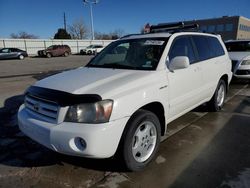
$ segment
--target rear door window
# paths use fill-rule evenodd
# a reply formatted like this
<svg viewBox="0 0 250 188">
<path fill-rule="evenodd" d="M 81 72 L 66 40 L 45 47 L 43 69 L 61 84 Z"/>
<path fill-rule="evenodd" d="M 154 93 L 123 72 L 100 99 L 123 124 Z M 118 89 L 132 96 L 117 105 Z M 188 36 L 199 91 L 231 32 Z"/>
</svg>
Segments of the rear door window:
<svg viewBox="0 0 250 188">
<path fill-rule="evenodd" d="M 194 36 L 192 37 L 197 49 L 198 54 L 199 58 L 199 61 L 201 61 L 211 58 L 213 56 L 213 52 L 210 50 L 207 38 L 204 36 Z"/>
</svg>

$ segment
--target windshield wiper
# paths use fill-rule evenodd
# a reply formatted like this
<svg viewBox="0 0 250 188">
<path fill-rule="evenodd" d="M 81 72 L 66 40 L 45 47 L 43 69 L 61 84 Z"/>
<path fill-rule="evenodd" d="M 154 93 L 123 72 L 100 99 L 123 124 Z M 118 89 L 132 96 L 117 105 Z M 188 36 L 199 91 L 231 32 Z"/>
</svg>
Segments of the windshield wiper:
<svg viewBox="0 0 250 188">
<path fill-rule="evenodd" d="M 132 69 L 136 70 L 137 68 L 138 67 L 128 66 L 130 65 L 125 65 L 117 63 L 109 63 L 105 64 L 99 65 L 90 64 L 86 66 L 91 67 L 106 68 L 121 69 Z"/>
<path fill-rule="evenodd" d="M 120 64 L 118 63 L 108 63 L 101 65 L 106 68 L 123 69 L 137 69 L 137 68 L 132 66 Z"/>
</svg>

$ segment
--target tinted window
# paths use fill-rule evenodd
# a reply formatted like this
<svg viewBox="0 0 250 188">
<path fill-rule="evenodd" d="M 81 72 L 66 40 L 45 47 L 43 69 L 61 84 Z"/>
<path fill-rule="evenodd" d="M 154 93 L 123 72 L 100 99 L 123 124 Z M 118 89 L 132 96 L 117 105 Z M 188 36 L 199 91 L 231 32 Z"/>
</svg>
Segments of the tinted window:
<svg viewBox="0 0 250 188">
<path fill-rule="evenodd" d="M 235 52 L 240 51 L 250 51 L 250 41 L 240 41 L 238 42 L 229 42 L 225 43 L 226 47 L 229 52 L 232 51 L 237 51 Z"/>
<path fill-rule="evenodd" d="M 217 38 L 213 37 L 207 37 L 207 38 L 209 45 L 210 48 L 213 54 L 213 58 L 214 57 L 220 56 L 225 54 L 224 50 Z"/>
<path fill-rule="evenodd" d="M 193 36 L 193 39 L 196 46 L 198 52 L 199 58 L 200 61 L 208 59 L 213 56 L 213 55 L 210 50 L 209 47 L 208 41 L 206 37 L 202 36 Z"/>
<path fill-rule="evenodd" d="M 195 55 L 193 49 L 193 47 L 191 43 L 190 37 L 180 37 L 176 39 L 175 40 L 170 50 L 169 55 L 169 61 L 171 61 L 174 57 L 179 56 L 187 56 L 189 59 L 190 63 L 192 63 L 196 61 Z"/>
<path fill-rule="evenodd" d="M 11 48 L 10 51 L 13 52 L 18 52 L 18 49 L 14 48 Z"/>
<path fill-rule="evenodd" d="M 224 25 L 222 24 L 218 25 L 217 26 L 217 30 L 216 28 L 217 32 L 221 32 L 224 31 Z"/>
<path fill-rule="evenodd" d="M 211 32 L 215 32 L 215 25 L 209 25 L 208 28 L 208 30 L 206 31 Z"/>
</svg>

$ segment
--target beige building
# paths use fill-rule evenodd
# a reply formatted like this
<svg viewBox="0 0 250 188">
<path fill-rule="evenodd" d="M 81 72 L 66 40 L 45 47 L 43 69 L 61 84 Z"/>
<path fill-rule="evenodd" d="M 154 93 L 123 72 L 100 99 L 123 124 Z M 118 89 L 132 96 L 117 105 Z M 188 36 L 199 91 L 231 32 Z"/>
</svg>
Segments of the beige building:
<svg viewBox="0 0 250 188">
<path fill-rule="evenodd" d="M 202 31 L 212 33 L 216 33 L 221 35 L 224 41 L 227 40 L 234 39 L 232 40 L 239 39 L 250 39 L 250 19 L 246 18 L 242 16 L 225 16 L 218 18 L 204 19 L 200 20 L 184 21 L 184 23 L 188 24 L 192 24 L 196 23 L 199 24 L 201 32 Z"/>
</svg>

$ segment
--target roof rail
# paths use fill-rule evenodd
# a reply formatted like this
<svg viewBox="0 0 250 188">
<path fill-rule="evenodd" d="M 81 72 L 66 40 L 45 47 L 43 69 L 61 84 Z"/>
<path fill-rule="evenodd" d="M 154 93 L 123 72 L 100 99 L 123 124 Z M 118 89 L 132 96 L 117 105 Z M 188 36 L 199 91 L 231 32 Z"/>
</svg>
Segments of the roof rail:
<svg viewBox="0 0 250 188">
<path fill-rule="evenodd" d="M 184 24 L 184 22 L 176 22 L 172 23 L 164 23 L 156 25 L 152 25 L 150 28 L 150 33 L 168 32 L 170 33 L 172 32 L 189 31 L 198 31 L 199 29 L 199 25 L 197 24 Z"/>
<path fill-rule="evenodd" d="M 131 36 L 142 35 L 140 34 L 129 34 L 127 35 L 123 35 L 125 36 L 120 37 L 120 39 L 126 38 Z"/>
</svg>

